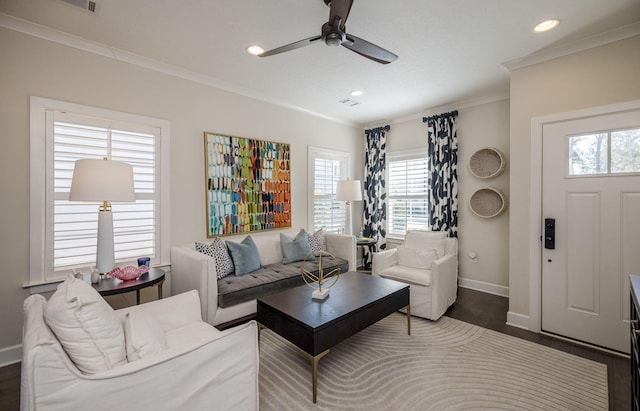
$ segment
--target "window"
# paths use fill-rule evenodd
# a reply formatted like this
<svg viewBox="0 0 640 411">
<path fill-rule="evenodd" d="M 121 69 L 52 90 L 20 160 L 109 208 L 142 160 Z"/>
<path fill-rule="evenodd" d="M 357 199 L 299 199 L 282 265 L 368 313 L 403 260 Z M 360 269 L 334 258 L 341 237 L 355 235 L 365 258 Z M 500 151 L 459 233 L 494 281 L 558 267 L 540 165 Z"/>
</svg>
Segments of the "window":
<svg viewBox="0 0 640 411">
<path fill-rule="evenodd" d="M 629 129 L 568 136 L 568 159 L 569 175 L 575 176 L 629 173 L 640 173 L 640 129 Z"/>
<path fill-rule="evenodd" d="M 105 157 L 133 165 L 136 199 L 135 203 L 113 203 L 115 256 L 117 264 L 133 264 L 137 257 L 150 256 L 153 265 L 168 264 L 168 213 L 162 213 L 163 205 L 168 204 L 168 183 L 163 177 L 167 171 L 168 157 L 161 150 L 164 140 L 168 140 L 168 121 L 153 119 L 33 97 L 32 101 L 31 202 L 31 284 L 61 280 L 70 270 L 95 266 L 98 211 L 99 203 L 75 202 L 68 201 L 68 197 L 75 161 L 84 158 L 100 159 Z"/>
<path fill-rule="evenodd" d="M 390 153 L 386 156 L 388 160 L 387 169 L 387 181 L 388 187 L 387 191 L 388 201 L 387 236 L 391 238 L 403 238 L 407 230 L 428 230 L 428 163 L 426 155 L 413 153 Z"/>
<path fill-rule="evenodd" d="M 350 154 L 348 153 L 314 147 L 309 146 L 309 187 L 313 187 L 309 200 L 309 215 L 312 223 L 311 227 L 314 231 L 322 228 L 326 231 L 337 232 L 345 229 L 346 207 L 344 203 L 335 200 L 336 186 L 337 181 L 344 180 L 348 177 Z"/>
</svg>

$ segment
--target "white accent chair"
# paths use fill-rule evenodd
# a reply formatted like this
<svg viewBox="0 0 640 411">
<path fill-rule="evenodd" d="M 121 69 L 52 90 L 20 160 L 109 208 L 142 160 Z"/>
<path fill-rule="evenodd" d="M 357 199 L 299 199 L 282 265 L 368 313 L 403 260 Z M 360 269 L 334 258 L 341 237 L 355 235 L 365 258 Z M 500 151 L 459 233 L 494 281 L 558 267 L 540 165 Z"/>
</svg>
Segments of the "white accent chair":
<svg viewBox="0 0 640 411">
<path fill-rule="evenodd" d="M 23 356 L 21 382 L 21 410 L 193 410 L 211 409 L 230 410 L 258 410 L 258 362 L 257 327 L 254 321 L 222 332 L 202 321 L 198 294 L 196 290 L 164 299 L 115 311 L 118 319 L 125 327 L 130 323 L 127 319 L 137 315 L 158 322 L 166 338 L 166 349 L 133 361 L 124 361 L 107 370 L 94 373 L 82 373 L 47 323 L 47 301 L 39 294 L 28 297 L 24 303 Z M 83 305 L 81 298 L 67 300 L 70 304 Z M 94 341 L 99 335 L 91 334 Z M 141 328 L 137 336 L 145 331 Z"/>
<path fill-rule="evenodd" d="M 411 314 L 432 320 L 438 320 L 455 301 L 457 296 L 458 250 L 456 238 L 448 238 L 444 232 L 415 230 L 407 232 L 402 246 L 373 254 L 372 267 L 372 274 L 378 276 L 410 284 L 410 300 Z"/>
</svg>

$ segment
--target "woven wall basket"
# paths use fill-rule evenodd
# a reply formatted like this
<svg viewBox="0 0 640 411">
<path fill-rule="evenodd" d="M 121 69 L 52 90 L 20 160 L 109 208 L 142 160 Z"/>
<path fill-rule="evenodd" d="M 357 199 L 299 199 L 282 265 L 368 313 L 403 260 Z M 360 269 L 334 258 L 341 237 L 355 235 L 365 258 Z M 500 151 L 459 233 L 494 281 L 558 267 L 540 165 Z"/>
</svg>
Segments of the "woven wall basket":
<svg viewBox="0 0 640 411">
<path fill-rule="evenodd" d="M 507 205 L 507 202 L 503 193 L 501 190 L 491 187 L 486 187 L 476 190 L 470 198 L 469 205 L 472 212 L 479 217 L 484 218 L 492 218 L 501 214 L 505 209 Z"/>
<path fill-rule="evenodd" d="M 497 149 L 492 147 L 488 147 L 477 150 L 471 157 L 469 161 L 469 168 L 471 172 L 475 177 L 483 179 L 495 177 L 499 175 L 504 171 L 506 164 L 503 154 Z"/>
</svg>

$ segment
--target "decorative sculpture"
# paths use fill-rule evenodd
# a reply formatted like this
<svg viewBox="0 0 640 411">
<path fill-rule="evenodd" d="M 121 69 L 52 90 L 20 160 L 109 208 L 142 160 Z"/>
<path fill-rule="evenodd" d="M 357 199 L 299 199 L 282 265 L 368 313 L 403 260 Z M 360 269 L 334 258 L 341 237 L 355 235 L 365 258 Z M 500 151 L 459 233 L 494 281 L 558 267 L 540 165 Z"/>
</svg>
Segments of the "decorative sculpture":
<svg viewBox="0 0 640 411">
<path fill-rule="evenodd" d="M 319 251 L 309 255 L 303 262 L 301 266 L 301 270 L 302 276 L 306 284 L 313 289 L 312 298 L 315 300 L 324 300 L 329 294 L 329 290 L 337 281 L 341 272 L 341 269 L 337 258 L 328 252 L 324 251 Z M 305 269 L 306 264 L 310 261 L 308 258 L 312 256 L 315 258 L 318 264 L 317 274 Z M 326 273 L 324 271 L 324 263 L 326 259 L 333 260 L 330 266 L 335 267 L 330 271 Z"/>
</svg>

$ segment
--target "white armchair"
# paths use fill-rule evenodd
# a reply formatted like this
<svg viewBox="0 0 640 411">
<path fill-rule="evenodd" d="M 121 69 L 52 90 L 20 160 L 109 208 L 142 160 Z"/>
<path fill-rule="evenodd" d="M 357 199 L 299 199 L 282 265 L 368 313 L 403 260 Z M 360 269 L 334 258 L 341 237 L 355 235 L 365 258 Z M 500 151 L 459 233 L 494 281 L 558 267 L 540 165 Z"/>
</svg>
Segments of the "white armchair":
<svg viewBox="0 0 640 411">
<path fill-rule="evenodd" d="M 142 357 L 131 361 L 130 352 L 126 349 L 126 356 L 120 363 L 110 364 L 110 369 L 91 373 L 81 372 L 68 349 L 69 341 L 57 339 L 48 305 L 55 304 L 40 295 L 33 295 L 26 299 L 24 305 L 23 357 L 21 383 L 21 410 L 110 410 L 119 409 L 156 410 L 192 410 L 211 409 L 258 410 L 258 352 L 256 323 L 252 322 L 224 331 L 219 331 L 201 320 L 200 305 L 197 291 L 192 291 L 161 300 L 116 311 L 115 323 L 121 322 L 123 327 L 132 327 L 127 319 L 136 316 L 144 319 L 135 339 L 127 337 L 127 344 L 145 339 L 140 339 L 148 329 L 149 323 L 159 324 L 158 330 L 165 335 L 166 346 L 159 352 L 141 349 Z M 93 298 L 85 288 L 82 297 L 70 297 L 66 291 L 66 302 L 94 310 L 87 305 L 87 300 Z M 101 336 L 89 331 L 93 342 Z M 92 326 L 101 319 L 94 316 Z M 103 304 L 94 299 L 88 304 Z M 64 329 L 56 334 L 63 335 Z"/>
<path fill-rule="evenodd" d="M 372 274 L 382 277 L 403 282 L 410 285 L 410 298 L 411 314 L 435 321 L 443 315 L 449 306 L 455 302 L 457 294 L 458 257 L 457 238 L 447 238 L 445 232 L 425 231 L 408 231 L 402 246 L 373 254 L 372 267 Z"/>
</svg>

